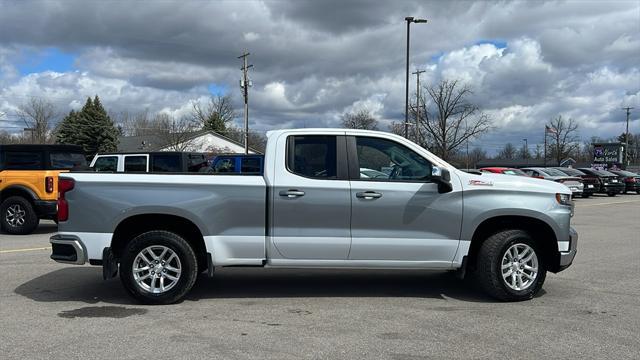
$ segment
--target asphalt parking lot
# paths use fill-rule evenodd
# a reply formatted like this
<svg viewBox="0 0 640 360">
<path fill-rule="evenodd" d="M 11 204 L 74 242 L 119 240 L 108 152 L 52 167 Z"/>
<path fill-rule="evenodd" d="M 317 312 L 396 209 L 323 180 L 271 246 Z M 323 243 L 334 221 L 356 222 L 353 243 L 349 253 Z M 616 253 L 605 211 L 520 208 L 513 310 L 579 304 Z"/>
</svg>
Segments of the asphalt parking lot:
<svg viewBox="0 0 640 360">
<path fill-rule="evenodd" d="M 580 234 L 579 252 L 572 267 L 561 273 L 548 276 L 541 295 L 530 301 L 518 303 L 495 302 L 449 274 L 414 271 L 320 271 L 241 269 L 223 269 L 212 279 L 201 277 L 187 300 L 177 305 L 152 307 L 134 304 L 121 287 L 118 279 L 102 281 L 100 267 L 67 266 L 49 260 L 48 238 L 56 228 L 54 223 L 43 223 L 34 235 L 24 236 L 0 235 L 0 359 L 77 359 L 98 358 L 121 359 L 265 359 L 328 359 L 456 359 L 506 357 L 532 359 L 549 358 L 638 359 L 640 351 L 640 195 L 577 199 L 573 224 Z"/>
</svg>

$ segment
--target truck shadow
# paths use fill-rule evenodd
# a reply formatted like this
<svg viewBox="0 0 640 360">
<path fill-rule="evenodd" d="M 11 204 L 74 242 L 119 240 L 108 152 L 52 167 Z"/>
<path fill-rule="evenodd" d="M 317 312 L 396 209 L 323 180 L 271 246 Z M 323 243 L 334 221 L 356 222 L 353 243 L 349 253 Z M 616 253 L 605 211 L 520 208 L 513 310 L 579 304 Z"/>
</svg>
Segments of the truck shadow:
<svg viewBox="0 0 640 360">
<path fill-rule="evenodd" d="M 449 298 L 471 302 L 496 302 L 477 290 L 470 281 L 460 281 L 450 273 L 402 270 L 398 271 L 366 270 L 327 270 L 255 269 L 237 268 L 217 270 L 214 279 L 201 275 L 190 293 L 186 296 L 186 301 L 198 301 L 210 299 L 218 299 L 330 297 L 406 297 L 440 299 L 445 300 Z M 135 304 L 122 287 L 118 279 L 102 280 L 101 268 L 85 267 L 67 267 L 38 277 L 24 283 L 17 287 L 14 292 L 35 301 L 46 302 L 78 301 L 93 304 L 101 302 L 113 304 Z"/>
</svg>

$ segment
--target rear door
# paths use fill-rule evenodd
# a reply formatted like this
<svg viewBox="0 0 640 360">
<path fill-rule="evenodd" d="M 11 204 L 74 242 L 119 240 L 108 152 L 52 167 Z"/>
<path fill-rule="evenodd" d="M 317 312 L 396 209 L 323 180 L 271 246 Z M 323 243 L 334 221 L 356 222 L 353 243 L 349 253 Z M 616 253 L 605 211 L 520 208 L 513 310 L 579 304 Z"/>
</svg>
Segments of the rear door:
<svg viewBox="0 0 640 360">
<path fill-rule="evenodd" d="M 438 185 L 430 181 L 432 165 L 429 161 L 411 149 L 395 141 L 380 137 L 365 137 L 357 136 L 348 138 L 349 165 L 350 169 L 352 210 L 351 215 L 351 229 L 352 241 L 349 260 L 368 260 L 429 262 L 429 266 L 450 266 L 458 246 L 462 219 L 462 198 L 460 190 L 442 194 L 438 193 Z M 366 175 L 370 169 L 388 176 L 371 178 Z"/>
<path fill-rule="evenodd" d="M 347 177 L 345 137 L 336 135 L 290 135 L 279 140 L 278 149 L 286 149 L 285 153 L 275 153 L 279 162 L 285 159 L 281 169 L 275 175 L 272 196 L 272 230 L 271 239 L 277 253 L 270 254 L 272 258 L 290 259 L 343 260 L 347 259 L 351 241 L 350 230 L 350 217 L 351 205 L 349 181 Z M 286 146 L 282 146 L 281 141 L 286 141 Z"/>
</svg>

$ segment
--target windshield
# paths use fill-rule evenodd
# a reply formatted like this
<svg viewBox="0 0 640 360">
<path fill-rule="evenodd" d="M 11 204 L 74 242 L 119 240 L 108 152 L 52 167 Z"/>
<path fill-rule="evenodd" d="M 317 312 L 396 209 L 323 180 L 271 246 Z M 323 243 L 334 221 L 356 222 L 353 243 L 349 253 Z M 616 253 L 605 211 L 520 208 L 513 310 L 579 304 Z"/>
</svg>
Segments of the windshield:
<svg viewBox="0 0 640 360">
<path fill-rule="evenodd" d="M 559 170 L 551 168 L 543 168 L 544 172 L 552 176 L 566 176 L 566 174 Z"/>
<path fill-rule="evenodd" d="M 639 175 L 632 172 L 623 170 L 619 170 L 621 171 L 616 171 L 616 173 L 622 175 L 622 176 L 633 177 L 637 176 Z"/>
<path fill-rule="evenodd" d="M 566 174 L 573 176 L 581 176 L 586 174 L 576 169 L 570 168 L 563 168 L 561 169 L 555 169 Z"/>
<path fill-rule="evenodd" d="M 521 170 L 517 169 L 505 169 L 504 171 L 503 169 L 503 174 L 511 175 L 524 176 L 528 176 L 526 173 Z"/>
<path fill-rule="evenodd" d="M 64 169 L 68 170 L 75 169 L 83 169 L 87 167 L 86 159 L 84 155 L 80 153 L 66 152 L 57 151 L 55 152 L 51 152 L 50 155 L 51 167 L 54 169 Z"/>
<path fill-rule="evenodd" d="M 619 176 L 615 174 L 605 170 L 597 170 L 598 173 L 603 176 L 611 176 L 616 177 Z"/>
</svg>

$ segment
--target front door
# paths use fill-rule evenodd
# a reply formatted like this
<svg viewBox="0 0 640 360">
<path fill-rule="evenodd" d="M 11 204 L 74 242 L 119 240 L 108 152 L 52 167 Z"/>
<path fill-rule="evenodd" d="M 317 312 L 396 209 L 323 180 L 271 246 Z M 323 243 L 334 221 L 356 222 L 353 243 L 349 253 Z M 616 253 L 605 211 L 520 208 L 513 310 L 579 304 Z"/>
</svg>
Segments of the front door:
<svg viewBox="0 0 640 360">
<path fill-rule="evenodd" d="M 402 144 L 381 137 L 348 137 L 348 142 L 350 169 L 352 210 L 351 217 L 352 242 L 349 260 L 374 260 L 428 262 L 424 265 L 445 267 L 451 264 L 458 246 L 462 216 L 462 200 L 460 190 L 442 194 L 438 193 L 438 185 L 430 181 L 432 165 L 428 160 Z"/>
<path fill-rule="evenodd" d="M 306 260 L 346 260 L 351 242 L 350 231 L 350 218 L 351 204 L 349 184 L 346 166 L 346 142 L 344 136 L 330 135 L 310 135 L 298 136 L 293 135 L 279 141 L 287 141 L 286 154 L 276 154 L 279 159 L 286 159 L 285 170 L 277 172 L 274 180 L 275 184 L 271 196 L 273 203 L 271 237 L 275 250 L 269 257 L 273 258 Z"/>
</svg>

